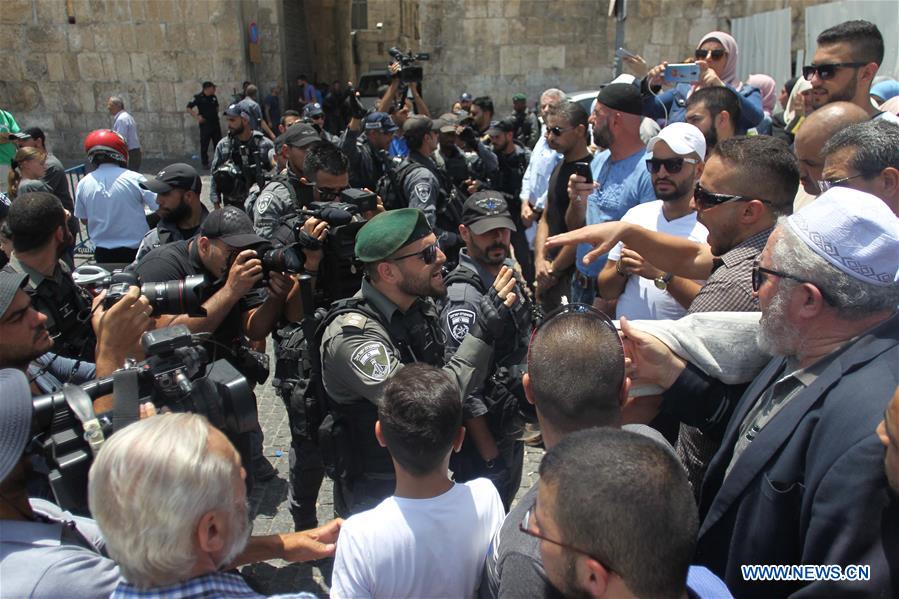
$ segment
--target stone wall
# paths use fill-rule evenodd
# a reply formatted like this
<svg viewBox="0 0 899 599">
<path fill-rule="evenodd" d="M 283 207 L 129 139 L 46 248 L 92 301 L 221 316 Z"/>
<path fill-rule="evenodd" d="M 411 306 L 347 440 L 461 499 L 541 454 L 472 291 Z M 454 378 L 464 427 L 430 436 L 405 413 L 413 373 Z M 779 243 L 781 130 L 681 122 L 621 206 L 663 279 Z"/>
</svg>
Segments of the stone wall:
<svg viewBox="0 0 899 599">
<path fill-rule="evenodd" d="M 144 157 L 178 159 L 196 153 L 198 136 L 196 122 L 183 109 L 204 79 L 216 82 L 220 104 L 227 105 L 231 94 L 246 78 L 259 82 L 263 89 L 282 78 L 281 38 L 278 0 L 73 0 L 74 25 L 68 22 L 67 3 L 60 0 L 3 0 L 0 16 L 0 106 L 14 114 L 20 126 L 42 126 L 55 153 L 64 158 L 80 158 L 83 138 L 90 130 L 109 126 L 111 120 L 105 106 L 109 95 L 120 95 L 138 123 Z M 263 60 L 261 65 L 250 64 L 246 48 L 247 25 L 254 20 L 259 27 Z"/>
<path fill-rule="evenodd" d="M 368 0 L 368 28 L 357 30 L 355 44 L 357 64 L 356 78 L 367 71 L 386 69 L 390 59 L 386 51 L 391 47 L 396 46 L 405 52 L 410 49 L 417 52 L 420 46 L 421 36 L 419 0 Z M 382 29 L 375 28 L 378 22 L 382 23 Z"/>
<path fill-rule="evenodd" d="M 425 100 L 440 112 L 456 100 L 460 92 L 467 91 L 475 95 L 491 94 L 499 113 L 511 111 L 511 94 L 524 91 L 533 104 L 542 90 L 553 86 L 572 91 L 595 89 L 612 78 L 615 46 L 616 22 L 607 16 L 608 2 L 594 0 L 420 0 L 422 52 L 431 52 L 432 60 L 425 68 Z M 715 30 L 730 31 L 730 19 L 788 7 L 792 8 L 794 28 L 794 50 L 803 44 L 804 7 L 828 0 L 629 0 L 623 46 L 641 55 L 653 66 L 665 59 L 682 59 L 691 54 L 696 42 L 707 32 Z"/>
</svg>

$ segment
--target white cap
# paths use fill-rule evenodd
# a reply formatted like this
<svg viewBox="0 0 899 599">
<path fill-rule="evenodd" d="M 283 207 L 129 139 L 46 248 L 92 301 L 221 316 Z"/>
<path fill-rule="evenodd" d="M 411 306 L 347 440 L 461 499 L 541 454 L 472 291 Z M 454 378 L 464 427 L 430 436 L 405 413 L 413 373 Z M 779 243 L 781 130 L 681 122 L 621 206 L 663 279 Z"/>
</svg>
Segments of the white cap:
<svg viewBox="0 0 899 599">
<path fill-rule="evenodd" d="M 703 134 L 696 126 L 683 122 L 676 122 L 666 126 L 654 137 L 648 142 L 647 151 L 651 153 L 655 144 L 659 141 L 664 141 L 677 155 L 685 156 L 695 152 L 701 160 L 705 160 L 706 150 L 706 142 Z"/>
<path fill-rule="evenodd" d="M 608 85 L 619 83 L 623 83 L 634 84 L 636 80 L 636 76 L 624 73 L 618 76 L 607 84 Z"/>
<path fill-rule="evenodd" d="M 834 187 L 829 190 L 788 218 L 787 223 L 791 230 L 817 254 L 841 271 L 867 284 L 884 287 L 899 281 L 899 220 L 881 199 L 867 193 L 843 187 Z"/>
</svg>

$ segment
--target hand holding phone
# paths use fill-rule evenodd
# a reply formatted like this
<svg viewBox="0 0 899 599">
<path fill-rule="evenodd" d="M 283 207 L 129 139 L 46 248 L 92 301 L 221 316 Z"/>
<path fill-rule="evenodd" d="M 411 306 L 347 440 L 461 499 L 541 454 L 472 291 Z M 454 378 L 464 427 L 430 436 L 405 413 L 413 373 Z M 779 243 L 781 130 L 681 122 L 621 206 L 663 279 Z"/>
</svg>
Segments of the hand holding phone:
<svg viewBox="0 0 899 599">
<path fill-rule="evenodd" d="M 590 166 L 589 162 L 575 162 L 575 174 L 585 178 L 585 182 L 592 184 L 593 182 L 592 172 Z"/>
<path fill-rule="evenodd" d="M 616 56 L 623 59 L 628 58 L 634 58 L 636 55 L 630 52 L 622 47 L 619 47 L 616 51 Z"/>
<path fill-rule="evenodd" d="M 694 83 L 700 80 L 700 66 L 694 63 L 681 63 L 679 64 L 668 64 L 663 73 L 662 77 L 664 82 L 673 84 L 682 83 Z"/>
</svg>

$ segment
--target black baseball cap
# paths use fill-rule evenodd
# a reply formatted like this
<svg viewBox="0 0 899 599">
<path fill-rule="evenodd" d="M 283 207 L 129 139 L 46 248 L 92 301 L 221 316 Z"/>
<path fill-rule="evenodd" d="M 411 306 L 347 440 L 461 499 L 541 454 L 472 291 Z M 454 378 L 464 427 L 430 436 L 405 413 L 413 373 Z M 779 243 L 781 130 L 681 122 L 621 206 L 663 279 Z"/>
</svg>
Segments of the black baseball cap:
<svg viewBox="0 0 899 599">
<path fill-rule="evenodd" d="M 31 139 L 31 135 L 26 131 L 18 131 L 20 132 L 11 133 L 7 136 L 12 139 L 22 140 Z"/>
<path fill-rule="evenodd" d="M 190 165 L 183 163 L 176 163 L 165 167 L 157 173 L 155 177 L 149 177 L 140 183 L 140 186 L 153 192 L 159 194 L 167 193 L 176 188 L 200 193 L 201 189 L 201 180 L 196 170 Z"/>
<path fill-rule="evenodd" d="M 4 315 L 13 301 L 17 292 L 21 289 L 25 289 L 28 283 L 28 276 L 23 273 L 16 272 L 11 266 L 8 265 L 0 269 L 0 318 Z"/>
<path fill-rule="evenodd" d="M 249 119 L 250 117 L 249 113 L 246 108 L 238 103 L 229 105 L 224 112 L 224 116 L 237 117 Z"/>
<path fill-rule="evenodd" d="M 235 248 L 244 248 L 266 243 L 265 239 L 256 234 L 250 217 L 242 210 L 231 205 L 211 212 L 202 223 L 200 229 L 200 235 L 212 239 L 219 239 L 228 245 Z"/>
<path fill-rule="evenodd" d="M 514 231 L 518 229 L 511 218 L 507 203 L 500 192 L 493 190 L 487 190 L 474 193 L 465 201 L 463 208 L 462 223 L 471 229 L 474 233 L 479 235 L 498 228 L 505 228 Z"/>
<path fill-rule="evenodd" d="M 499 120 L 492 121 L 487 132 L 490 135 L 494 135 L 503 132 L 513 132 L 515 129 L 515 120 L 511 117 L 507 117 Z"/>
<path fill-rule="evenodd" d="M 290 125 L 284 133 L 280 136 L 280 143 L 299 148 L 303 148 L 315 142 L 323 141 L 320 135 L 313 126 L 307 123 L 300 122 L 296 122 Z"/>
<path fill-rule="evenodd" d="M 44 133 L 42 129 L 38 127 L 27 127 L 20 132 L 26 134 L 29 138 L 34 139 L 39 139 L 43 141 L 46 139 Z"/>
</svg>

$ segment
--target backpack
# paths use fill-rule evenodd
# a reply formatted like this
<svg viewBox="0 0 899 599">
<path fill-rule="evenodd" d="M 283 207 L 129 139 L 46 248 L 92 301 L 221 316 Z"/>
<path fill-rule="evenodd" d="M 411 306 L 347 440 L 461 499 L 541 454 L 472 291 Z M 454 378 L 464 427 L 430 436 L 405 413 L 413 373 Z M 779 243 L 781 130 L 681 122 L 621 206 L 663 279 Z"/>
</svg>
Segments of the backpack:
<svg viewBox="0 0 899 599">
<path fill-rule="evenodd" d="M 377 186 L 377 194 L 381 197 L 384 206 L 386 210 L 391 210 L 408 207 L 409 202 L 404 190 L 404 182 L 407 175 L 417 168 L 426 168 L 424 166 L 404 158 L 394 169 L 385 164 L 385 173 L 379 180 Z"/>
</svg>

